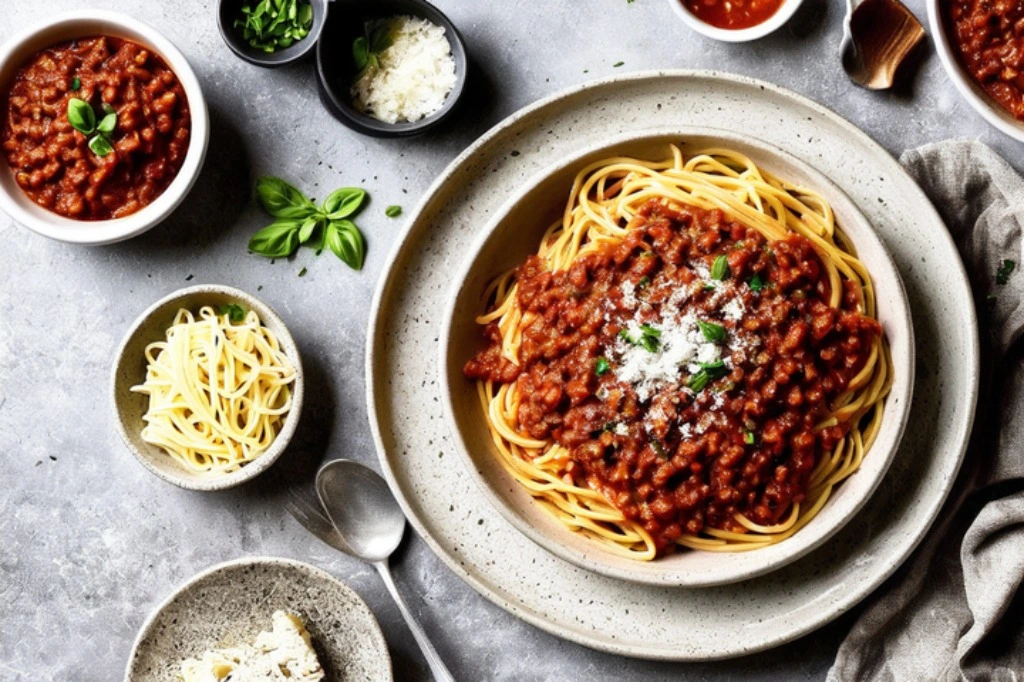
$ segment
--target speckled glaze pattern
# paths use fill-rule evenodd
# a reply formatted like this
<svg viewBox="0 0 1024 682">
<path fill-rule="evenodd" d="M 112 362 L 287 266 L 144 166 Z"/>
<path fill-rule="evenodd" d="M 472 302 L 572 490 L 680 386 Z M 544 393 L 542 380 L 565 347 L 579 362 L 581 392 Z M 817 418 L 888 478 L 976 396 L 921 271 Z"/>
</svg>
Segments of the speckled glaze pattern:
<svg viewBox="0 0 1024 682">
<path fill-rule="evenodd" d="M 909 306 L 898 270 L 867 219 L 845 195 L 823 175 L 781 150 L 745 135 L 736 135 L 719 129 L 688 126 L 631 133 L 607 140 L 559 161 L 519 187 L 511 199 L 497 209 L 457 271 L 444 303 L 446 314 L 441 330 L 439 369 L 442 400 L 451 429 L 455 450 L 489 502 L 522 532 L 549 551 L 581 567 L 610 577 L 652 585 L 702 587 L 737 582 L 768 573 L 799 558 L 822 544 L 856 515 L 882 480 L 896 452 L 907 421 L 914 376 L 914 341 Z M 585 536 L 573 532 L 537 505 L 528 492 L 501 466 L 479 400 L 476 383 L 467 381 L 461 372 L 466 360 L 481 349 L 481 328 L 474 319 L 487 309 L 482 295 L 492 281 L 535 252 L 545 230 L 561 216 L 569 190 L 578 171 L 600 159 L 624 156 L 657 161 L 668 156 L 669 145 L 677 145 L 687 157 L 703 149 L 729 148 L 751 159 L 759 168 L 795 186 L 815 189 L 829 202 L 837 222 L 863 262 L 870 264 L 878 316 L 891 351 L 893 381 L 877 437 L 856 474 L 837 487 L 821 511 L 798 533 L 783 542 L 753 551 L 727 553 L 694 551 L 677 552 L 654 561 L 640 562 L 609 552 Z"/>
<path fill-rule="evenodd" d="M 236 288 L 220 285 L 197 285 L 178 290 L 160 299 L 139 315 L 126 334 L 114 357 L 111 392 L 116 427 L 126 447 L 145 468 L 165 481 L 186 489 L 204 491 L 221 490 L 239 485 L 255 477 L 272 466 L 285 450 L 295 432 L 301 416 L 304 393 L 304 375 L 298 349 L 283 320 L 266 304 L 250 294 Z M 291 387 L 292 404 L 274 441 L 266 451 L 234 472 L 219 476 L 206 476 L 183 468 L 161 448 L 143 440 L 141 432 L 145 424 L 143 418 L 149 407 L 149 396 L 130 390 L 145 381 L 147 369 L 145 350 L 150 343 L 166 340 L 166 333 L 178 311 L 183 308 L 196 314 L 202 306 L 217 306 L 238 304 L 257 313 L 263 326 L 275 335 L 283 351 L 295 369 L 295 380 Z"/>
<path fill-rule="evenodd" d="M 273 611 L 283 610 L 299 616 L 305 624 L 329 682 L 389 682 L 392 678 L 391 663 L 384 637 L 371 611 L 354 591 L 327 573 L 310 565 L 287 559 L 259 557 L 242 559 L 215 566 L 191 579 L 156 609 L 142 628 L 133 648 L 125 675 L 125 682 L 179 682 L 180 662 L 186 658 L 197 657 L 210 648 L 251 642 L 260 631 L 270 629 Z"/>
<path fill-rule="evenodd" d="M 950 489 L 965 450 L 977 395 L 978 343 L 974 308 L 964 271 L 948 233 L 923 194 L 889 154 L 846 121 L 810 101 L 761 81 L 709 72 L 648 72 L 599 81 L 542 101 L 510 117 L 462 154 L 435 183 L 415 213 L 378 289 L 367 342 L 368 406 L 382 467 L 418 533 L 456 573 L 499 606 L 549 632 L 601 650 L 649 659 L 698 660 L 739 656 L 789 641 L 826 623 L 854 605 L 895 570 L 928 529 Z M 556 558 L 519 533 L 488 504 L 457 457 L 445 425 L 436 365 L 443 307 L 453 274 L 486 222 L 517 188 L 540 170 L 590 144 L 631 129 L 702 124 L 744 133 L 784 149 L 833 180 L 865 214 L 891 252 L 906 286 L 917 337 L 917 384 L 904 443 L 870 504 L 828 543 L 788 567 L 738 585 L 689 590 L 638 585 L 593 574 Z"/>
</svg>

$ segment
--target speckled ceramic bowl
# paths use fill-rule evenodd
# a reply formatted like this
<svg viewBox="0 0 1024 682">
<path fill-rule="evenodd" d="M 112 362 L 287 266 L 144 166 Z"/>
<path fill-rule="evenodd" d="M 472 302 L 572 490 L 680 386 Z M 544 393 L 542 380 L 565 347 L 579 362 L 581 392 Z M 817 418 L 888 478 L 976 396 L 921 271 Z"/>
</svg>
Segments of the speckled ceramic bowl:
<svg viewBox="0 0 1024 682">
<path fill-rule="evenodd" d="M 236 560 L 215 566 L 190 579 L 154 610 L 140 630 L 126 668 L 125 682 L 179 682 L 180 663 L 186 658 L 197 657 L 211 648 L 251 642 L 260 631 L 270 629 L 272 613 L 281 610 L 300 616 L 306 626 L 321 664 L 331 682 L 387 682 L 392 680 L 391 662 L 386 642 L 374 615 L 358 595 L 342 582 L 316 567 L 290 559 L 255 557 Z"/>
<path fill-rule="evenodd" d="M 836 185 L 808 165 L 766 143 L 729 132 L 706 128 L 686 128 L 633 133 L 600 143 L 537 174 L 498 210 L 454 276 L 441 331 L 440 377 L 448 421 L 460 455 L 486 497 L 519 530 L 552 553 L 583 568 L 615 578 L 646 584 L 699 587 L 730 583 L 762 575 L 790 563 L 821 545 L 853 518 L 875 490 L 892 461 L 906 424 L 914 376 L 914 338 L 907 297 L 894 263 L 865 217 Z M 741 553 L 683 551 L 649 562 L 638 562 L 612 554 L 580 534 L 573 533 L 543 510 L 499 463 L 473 382 L 466 380 L 461 371 L 465 362 L 482 347 L 481 331 L 474 318 L 485 310 L 481 297 L 488 283 L 535 251 L 544 231 L 561 213 L 577 170 L 600 158 L 623 155 L 641 158 L 663 158 L 669 143 L 680 143 L 684 153 L 712 147 L 728 147 L 743 153 L 772 174 L 819 191 L 829 200 L 840 224 L 871 271 L 876 290 L 879 318 L 890 344 L 895 376 L 879 435 L 858 471 L 837 488 L 819 514 L 791 538 L 772 546 Z"/>
<path fill-rule="evenodd" d="M 116 414 L 116 426 L 127 447 L 140 463 L 157 476 L 182 488 L 204 491 L 220 490 L 240 485 L 268 469 L 285 450 L 296 429 L 303 405 L 304 381 L 301 359 L 295 343 L 281 318 L 266 304 L 246 292 L 224 285 L 199 285 L 179 290 L 159 300 L 142 313 L 127 332 L 116 354 L 112 380 L 112 399 Z M 178 310 L 182 308 L 195 312 L 204 305 L 218 306 L 232 303 L 256 311 L 261 321 L 278 339 L 285 353 L 296 369 L 296 376 L 292 388 L 293 404 L 284 421 L 282 428 L 270 448 L 251 462 L 232 473 L 214 476 L 205 476 L 184 469 L 161 449 L 142 440 L 143 416 L 148 408 L 149 396 L 129 390 L 134 386 L 142 384 L 146 374 L 145 347 L 151 343 L 163 340 Z"/>
</svg>

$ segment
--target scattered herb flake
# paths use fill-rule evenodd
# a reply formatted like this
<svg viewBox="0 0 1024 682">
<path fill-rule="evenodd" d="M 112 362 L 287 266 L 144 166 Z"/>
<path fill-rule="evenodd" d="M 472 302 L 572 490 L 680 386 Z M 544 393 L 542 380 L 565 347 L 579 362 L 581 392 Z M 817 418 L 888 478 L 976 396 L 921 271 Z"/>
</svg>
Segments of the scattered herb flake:
<svg viewBox="0 0 1024 682">
<path fill-rule="evenodd" d="M 72 79 L 71 84 L 71 90 L 76 92 L 80 89 L 81 85 L 80 78 L 76 76 Z"/>
<path fill-rule="evenodd" d="M 245 309 L 239 304 L 232 303 L 220 306 L 219 305 L 218 312 L 221 315 L 225 315 L 231 323 L 238 324 L 244 322 L 246 315 Z"/>
<path fill-rule="evenodd" d="M 594 372 L 598 377 L 602 376 L 610 370 L 610 364 L 608 360 L 604 357 L 600 357 L 595 361 Z"/>
<path fill-rule="evenodd" d="M 386 216 L 391 218 L 398 217 L 402 212 L 402 207 L 398 205 L 391 205 L 386 208 L 385 213 Z"/>
<path fill-rule="evenodd" d="M 304 277 L 307 273 L 307 269 L 306 267 L 302 267 L 298 274 L 298 277 Z"/>
<path fill-rule="evenodd" d="M 704 337 L 708 342 L 715 343 L 723 341 L 726 337 L 726 330 L 724 326 L 712 322 L 698 321 L 698 325 Z"/>
<path fill-rule="evenodd" d="M 624 62 L 622 61 L 618 61 L 612 65 L 613 68 L 617 68 L 623 66 L 624 64 Z"/>
<path fill-rule="evenodd" d="M 755 292 L 759 292 L 763 290 L 765 285 L 764 281 L 759 274 L 755 274 L 749 282 L 749 286 L 751 290 Z"/>
<path fill-rule="evenodd" d="M 744 442 L 749 445 L 753 445 L 755 442 L 755 434 L 750 430 L 744 432 Z"/>
<path fill-rule="evenodd" d="M 996 275 L 996 280 L 999 285 L 1004 285 L 1008 283 L 1009 278 L 1016 267 L 1016 263 L 1014 260 L 1004 259 L 997 270 Z"/>
<path fill-rule="evenodd" d="M 727 257 L 723 255 L 718 255 L 714 261 L 710 273 L 712 280 L 721 281 L 725 279 L 730 275 L 729 266 Z"/>
</svg>

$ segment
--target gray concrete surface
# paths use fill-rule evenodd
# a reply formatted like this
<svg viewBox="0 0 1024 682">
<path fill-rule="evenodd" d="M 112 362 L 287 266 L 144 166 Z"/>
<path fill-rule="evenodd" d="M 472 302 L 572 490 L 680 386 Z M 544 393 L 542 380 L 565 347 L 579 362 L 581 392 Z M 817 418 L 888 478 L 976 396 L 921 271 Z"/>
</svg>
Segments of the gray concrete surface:
<svg viewBox="0 0 1024 682">
<path fill-rule="evenodd" d="M 870 93 L 849 84 L 834 57 L 842 31 L 840 0 L 809 0 L 788 25 L 768 39 L 749 45 L 725 45 L 703 39 L 678 22 L 665 0 L 532 0 L 526 1 L 436 0 L 462 31 L 475 64 L 471 94 L 456 121 L 438 133 L 416 139 L 383 141 L 359 136 L 332 119 L 318 103 L 311 61 L 269 72 L 238 61 L 220 41 L 213 3 L 95 0 L 94 6 L 124 10 L 160 29 L 189 56 L 207 92 L 213 121 L 209 156 L 198 184 L 183 207 L 162 226 L 132 241 L 108 247 L 82 248 L 49 241 L 0 218 L 0 680 L 120 680 L 135 634 L 150 610 L 179 583 L 214 563 L 245 555 L 267 554 L 298 558 L 326 568 L 353 586 L 375 611 L 388 638 L 398 680 L 429 680 L 423 660 L 374 571 L 318 542 L 284 512 L 282 474 L 301 475 L 287 468 L 234 491 L 216 495 L 183 491 L 157 480 L 132 459 L 113 429 L 108 383 L 113 350 L 130 323 L 150 302 L 187 283 L 222 282 L 259 294 L 287 320 L 306 360 L 309 395 L 297 448 L 311 461 L 342 455 L 376 465 L 364 403 L 363 355 L 369 299 L 403 219 L 386 219 L 384 207 L 400 203 L 408 213 L 440 170 L 477 136 L 512 111 L 562 88 L 612 73 L 666 67 L 713 68 L 759 77 L 800 92 L 846 116 L 893 152 L 954 136 L 975 137 L 993 146 L 1019 169 L 1024 168 L 1024 146 L 990 128 L 956 93 L 929 44 L 914 78 L 895 93 Z M 853 619 L 852 613 L 795 643 L 761 654 L 727 662 L 681 665 L 655 664 L 601 654 L 548 636 L 485 601 L 446 569 L 418 538 L 411 537 L 395 561 L 397 580 L 459 680 L 621 679 L 640 680 L 822 679 Z M 363 185 L 374 199 L 359 221 L 370 243 L 366 268 L 356 274 L 329 255 L 273 263 L 246 253 L 247 237 L 267 220 L 251 198 L 254 177 L 267 173 L 285 176 L 318 197 L 341 185 Z M 70 0 L 7 2 L 0 41 L 45 16 L 86 4 Z M 910 7 L 924 19 L 924 0 L 912 0 Z"/>
</svg>

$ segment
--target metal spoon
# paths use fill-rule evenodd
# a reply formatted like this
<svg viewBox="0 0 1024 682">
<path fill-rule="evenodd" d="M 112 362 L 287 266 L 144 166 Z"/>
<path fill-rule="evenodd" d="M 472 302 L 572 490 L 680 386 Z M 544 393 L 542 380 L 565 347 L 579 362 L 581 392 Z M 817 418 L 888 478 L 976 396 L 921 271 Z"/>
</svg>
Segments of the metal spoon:
<svg viewBox="0 0 1024 682">
<path fill-rule="evenodd" d="M 390 556 L 398 546 L 404 533 L 406 522 L 403 512 L 391 493 L 384 479 L 372 470 L 354 461 L 341 459 L 331 461 L 322 466 L 317 475 L 316 486 L 318 495 L 340 537 L 339 548 L 354 557 L 373 564 L 397 605 L 426 659 L 433 675 L 440 682 L 455 682 L 435 649 L 400 595 L 393 580 L 388 562 Z"/>
<path fill-rule="evenodd" d="M 864 0 L 858 4 L 853 0 L 847 0 L 847 13 L 844 23 L 844 34 L 841 46 L 841 56 L 843 68 L 854 82 L 869 89 L 886 89 L 892 87 L 897 69 L 916 45 L 924 38 L 925 30 L 917 19 L 899 0 Z"/>
</svg>

